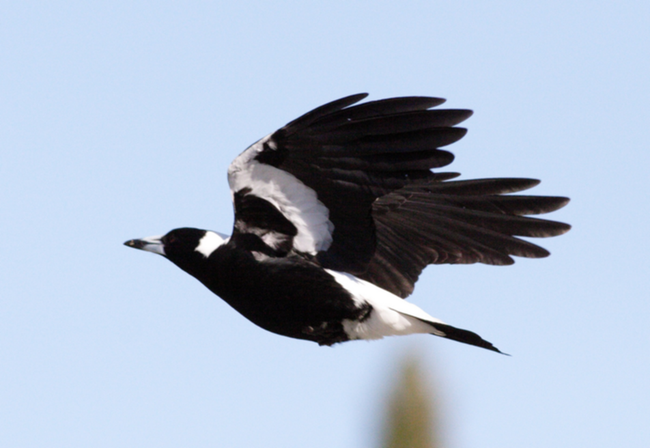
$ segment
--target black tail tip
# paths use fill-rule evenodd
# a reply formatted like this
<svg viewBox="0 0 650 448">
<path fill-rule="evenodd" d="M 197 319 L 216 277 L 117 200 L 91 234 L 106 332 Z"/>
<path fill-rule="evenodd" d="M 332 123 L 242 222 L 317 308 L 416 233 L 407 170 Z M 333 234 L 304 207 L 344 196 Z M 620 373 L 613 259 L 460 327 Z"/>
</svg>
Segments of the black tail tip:
<svg viewBox="0 0 650 448">
<path fill-rule="evenodd" d="M 431 323 L 436 329 L 443 333 L 442 337 L 489 350 L 507 356 L 512 356 L 507 353 L 501 351 L 491 343 L 485 340 L 475 333 L 470 331 L 457 328 L 449 325 L 437 323 Z"/>
</svg>

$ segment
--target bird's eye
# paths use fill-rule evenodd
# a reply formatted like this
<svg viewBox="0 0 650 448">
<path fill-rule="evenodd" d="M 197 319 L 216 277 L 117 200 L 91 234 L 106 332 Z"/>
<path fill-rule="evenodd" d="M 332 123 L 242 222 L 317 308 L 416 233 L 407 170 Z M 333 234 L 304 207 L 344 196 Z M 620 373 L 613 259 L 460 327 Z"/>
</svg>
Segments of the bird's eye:
<svg viewBox="0 0 650 448">
<path fill-rule="evenodd" d="M 178 238 L 174 235 L 168 235 L 163 238 L 163 242 L 166 244 L 172 244 L 176 243 L 177 239 Z"/>
</svg>

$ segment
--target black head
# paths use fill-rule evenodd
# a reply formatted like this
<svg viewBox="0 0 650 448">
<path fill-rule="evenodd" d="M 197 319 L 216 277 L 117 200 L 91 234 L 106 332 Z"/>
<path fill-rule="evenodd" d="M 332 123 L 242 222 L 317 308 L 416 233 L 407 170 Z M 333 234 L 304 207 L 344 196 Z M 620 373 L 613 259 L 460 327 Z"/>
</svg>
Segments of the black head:
<svg viewBox="0 0 650 448">
<path fill-rule="evenodd" d="M 139 239 L 130 240 L 124 243 L 127 246 L 159 254 L 167 258 L 182 269 L 186 271 L 195 271 L 197 267 L 201 265 L 203 261 L 209 257 L 213 251 L 226 242 L 227 238 L 223 235 L 210 231 L 192 228 L 180 228 L 172 230 L 163 236 L 156 236 Z"/>
</svg>

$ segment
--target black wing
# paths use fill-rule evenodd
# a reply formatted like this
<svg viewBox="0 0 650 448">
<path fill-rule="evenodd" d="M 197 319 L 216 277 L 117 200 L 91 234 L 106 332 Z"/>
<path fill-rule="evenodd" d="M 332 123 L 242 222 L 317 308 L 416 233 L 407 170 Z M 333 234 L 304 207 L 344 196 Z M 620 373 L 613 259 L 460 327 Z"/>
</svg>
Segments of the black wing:
<svg viewBox="0 0 650 448">
<path fill-rule="evenodd" d="M 539 180 L 515 178 L 500 178 L 463 181 L 433 181 L 426 183 L 415 183 L 382 197 L 373 204 L 373 217 L 376 224 L 378 241 L 376 252 L 366 272 L 360 277 L 402 297 L 408 296 L 424 267 L 430 264 L 468 264 L 477 262 L 494 265 L 507 265 L 515 263 L 511 255 L 530 258 L 546 257 L 550 252 L 538 246 L 514 236 L 537 237 L 549 237 L 563 234 L 571 228 L 568 224 L 522 216 L 552 212 L 567 204 L 569 199 L 562 197 L 511 195 L 505 194 L 521 191 L 539 184 Z"/>
<path fill-rule="evenodd" d="M 434 263 L 512 263 L 510 255 L 537 257 L 549 255 L 545 250 L 513 236 L 552 236 L 568 231 L 569 225 L 519 216 L 556 210 L 567 202 L 566 198 L 502 195 L 534 186 L 536 181 L 524 179 L 504 179 L 446 182 L 454 174 L 434 173 L 430 171 L 453 162 L 453 155 L 439 148 L 461 139 L 467 130 L 455 126 L 472 115 L 469 110 L 429 109 L 443 103 L 443 99 L 424 97 L 394 98 L 350 106 L 367 96 L 358 94 L 329 103 L 306 114 L 251 146 L 234 161 L 229 170 L 229 180 L 235 203 L 235 232 L 257 234 L 276 256 L 293 251 L 315 257 L 323 267 L 354 274 L 403 297 L 410 293 L 419 274 L 426 265 Z"/>
</svg>

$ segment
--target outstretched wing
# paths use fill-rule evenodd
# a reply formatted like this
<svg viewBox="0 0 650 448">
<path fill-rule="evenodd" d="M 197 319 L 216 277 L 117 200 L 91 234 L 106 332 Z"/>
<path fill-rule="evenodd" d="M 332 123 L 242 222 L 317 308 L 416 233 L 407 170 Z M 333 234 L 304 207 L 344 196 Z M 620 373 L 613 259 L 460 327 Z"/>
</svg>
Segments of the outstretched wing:
<svg viewBox="0 0 650 448">
<path fill-rule="evenodd" d="M 428 179 L 433 175 L 429 169 L 446 165 L 453 160 L 453 155 L 437 148 L 460 139 L 467 131 L 452 126 L 469 117 L 472 112 L 464 110 L 426 110 L 442 103 L 443 99 L 420 97 L 395 98 L 348 107 L 364 98 L 367 94 L 358 94 L 338 100 L 315 109 L 254 144 L 233 161 L 229 169 L 229 181 L 235 204 L 235 231 L 258 234 L 272 249 L 285 253 L 288 249 L 318 257 L 322 264 L 330 268 L 355 274 L 364 273 L 376 249 L 376 234 L 371 209 L 374 200 L 419 179 Z M 261 213 L 262 209 L 274 208 L 278 213 Z M 258 205 L 245 204 L 246 200 Z"/>
<path fill-rule="evenodd" d="M 368 95 L 358 94 L 329 103 L 306 114 L 254 144 L 233 161 L 228 172 L 235 209 L 235 234 L 254 235 L 263 242 L 263 252 L 278 257 L 293 251 L 315 259 L 324 267 L 357 275 L 401 296 L 409 294 L 418 275 L 426 265 L 434 263 L 467 263 L 478 262 L 500 264 L 511 262 L 509 255 L 535 257 L 548 255 L 545 250 L 512 236 L 552 236 L 568 230 L 568 225 L 520 217 L 525 214 L 544 213 L 560 207 L 568 200 L 563 198 L 502 196 L 534 185 L 535 181 L 506 179 L 444 182 L 455 175 L 431 172 L 452 162 L 453 154 L 439 148 L 461 139 L 467 130 L 455 126 L 472 115 L 469 110 L 429 109 L 443 103 L 443 99 L 424 97 L 395 98 L 353 105 Z"/>
<path fill-rule="evenodd" d="M 519 195 L 506 195 L 533 187 L 540 182 L 533 179 L 511 178 L 483 179 L 463 181 L 438 181 L 434 177 L 433 181 L 412 184 L 378 199 L 373 205 L 373 216 L 377 229 L 378 245 L 367 271 L 359 276 L 402 297 L 408 296 L 423 269 L 430 264 L 468 264 L 477 262 L 494 265 L 507 265 L 515 263 L 511 255 L 530 258 L 546 257 L 550 252 L 538 246 L 514 236 L 535 237 L 548 237 L 560 235 L 568 231 L 571 226 L 558 222 L 526 217 L 521 215 L 536 215 L 554 211 L 569 203 L 569 198 Z"/>
</svg>

